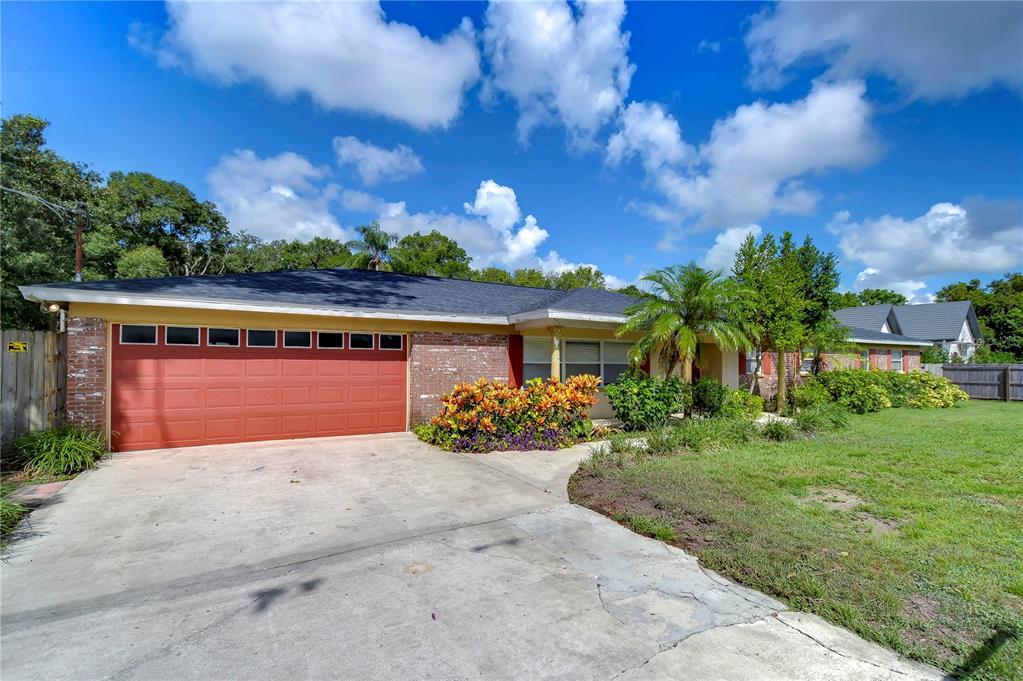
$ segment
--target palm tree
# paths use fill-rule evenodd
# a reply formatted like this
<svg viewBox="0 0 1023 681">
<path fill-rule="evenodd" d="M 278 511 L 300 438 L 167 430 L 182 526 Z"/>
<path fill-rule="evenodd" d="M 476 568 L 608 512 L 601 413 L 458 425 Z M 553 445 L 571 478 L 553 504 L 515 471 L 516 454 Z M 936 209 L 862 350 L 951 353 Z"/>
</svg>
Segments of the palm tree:
<svg viewBox="0 0 1023 681">
<path fill-rule="evenodd" d="M 354 268 L 374 270 L 386 269 L 390 258 L 389 251 L 390 247 L 397 242 L 397 237 L 382 230 L 377 222 L 355 228 L 361 238 L 347 242 L 345 246 L 353 251 L 352 264 Z"/>
<path fill-rule="evenodd" d="M 658 352 L 662 365 L 666 367 L 669 376 L 681 362 L 684 383 L 691 383 L 700 335 L 710 336 L 724 351 L 750 347 L 747 319 L 750 302 L 746 290 L 733 279 L 724 277 L 719 271 L 706 270 L 692 262 L 684 266 L 678 265 L 656 270 L 642 278 L 650 284 L 650 291 L 642 294 L 642 301 L 624 310 L 629 317 L 618 329 L 618 336 L 641 331 L 643 335 L 630 350 L 630 361 L 636 366 L 654 352 Z"/>
</svg>

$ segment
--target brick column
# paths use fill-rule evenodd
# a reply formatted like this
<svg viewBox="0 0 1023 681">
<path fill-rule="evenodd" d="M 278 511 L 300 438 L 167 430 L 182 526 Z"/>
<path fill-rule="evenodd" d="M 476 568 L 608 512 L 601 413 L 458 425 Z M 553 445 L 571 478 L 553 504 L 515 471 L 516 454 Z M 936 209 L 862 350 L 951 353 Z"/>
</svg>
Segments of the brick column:
<svg viewBox="0 0 1023 681">
<path fill-rule="evenodd" d="M 67 356 L 66 419 L 69 424 L 97 430 L 106 430 L 106 371 L 107 349 L 107 326 L 105 320 L 97 318 L 73 317 L 67 322 Z"/>
<path fill-rule="evenodd" d="M 410 337 L 409 371 L 412 425 L 426 422 L 439 413 L 441 396 L 449 392 L 457 383 L 474 381 L 482 377 L 507 382 L 509 375 L 509 336 L 493 334 L 413 332 Z"/>
</svg>

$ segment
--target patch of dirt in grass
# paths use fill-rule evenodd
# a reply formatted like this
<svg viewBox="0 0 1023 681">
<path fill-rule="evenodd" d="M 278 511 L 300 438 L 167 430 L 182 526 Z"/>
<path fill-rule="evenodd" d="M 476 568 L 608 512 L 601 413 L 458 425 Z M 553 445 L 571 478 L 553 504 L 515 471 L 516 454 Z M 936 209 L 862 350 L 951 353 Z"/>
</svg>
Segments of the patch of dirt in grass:
<svg viewBox="0 0 1023 681">
<path fill-rule="evenodd" d="M 714 523 L 687 513 L 670 512 L 666 513 L 663 506 L 640 494 L 630 491 L 621 483 L 615 480 L 593 477 L 577 473 L 572 478 L 569 485 L 570 501 L 584 506 L 614 520 L 616 515 L 627 514 L 639 514 L 663 519 L 676 530 L 677 541 L 667 542 L 696 556 L 714 543 L 706 536 L 713 533 Z"/>
<path fill-rule="evenodd" d="M 938 663 L 943 665 L 959 657 L 959 652 L 947 646 L 947 642 L 959 639 L 963 634 L 943 625 L 940 602 L 934 597 L 922 594 L 916 594 L 901 601 L 902 614 L 909 620 L 909 625 L 900 629 L 899 634 L 904 644 L 908 646 L 929 649 L 938 659 Z"/>
<path fill-rule="evenodd" d="M 897 530 L 902 526 L 902 522 L 895 520 L 882 518 L 865 511 L 857 512 L 857 517 L 864 521 L 873 533 L 880 534 L 888 534 Z"/>
<path fill-rule="evenodd" d="M 834 510 L 849 511 L 858 506 L 863 504 L 864 500 L 857 496 L 845 490 L 838 488 L 825 488 L 813 492 L 806 497 L 798 499 L 799 503 L 815 502 L 823 504 L 827 508 Z"/>
</svg>

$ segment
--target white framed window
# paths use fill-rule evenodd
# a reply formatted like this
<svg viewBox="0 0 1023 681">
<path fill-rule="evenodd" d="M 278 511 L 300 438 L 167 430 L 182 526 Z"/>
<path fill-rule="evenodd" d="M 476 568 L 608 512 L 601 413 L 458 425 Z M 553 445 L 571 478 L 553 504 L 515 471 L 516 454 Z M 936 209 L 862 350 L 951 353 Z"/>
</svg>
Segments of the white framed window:
<svg viewBox="0 0 1023 681">
<path fill-rule="evenodd" d="M 621 375 L 627 372 L 629 367 L 628 358 L 628 353 L 632 345 L 631 343 L 609 342 L 605 340 L 602 344 L 602 371 L 601 376 L 605 385 L 616 382 Z"/>
<path fill-rule="evenodd" d="M 403 334 L 379 334 L 379 349 L 384 350 L 399 351 L 403 349 Z"/>
<path fill-rule="evenodd" d="M 800 373 L 807 374 L 811 372 L 813 363 L 816 353 L 816 349 L 805 349 L 801 355 Z"/>
<path fill-rule="evenodd" d="M 349 348 L 355 350 L 370 350 L 374 349 L 374 334 L 370 333 L 349 333 Z"/>
<path fill-rule="evenodd" d="M 322 349 L 344 349 L 344 332 L 333 332 L 319 331 L 317 334 L 317 348 Z"/>
<path fill-rule="evenodd" d="M 209 327 L 207 330 L 207 346 L 216 347 L 239 347 L 240 329 L 236 328 L 219 328 Z"/>
<path fill-rule="evenodd" d="M 901 372 L 903 371 L 903 351 L 900 349 L 893 349 L 891 352 L 891 370 Z"/>
<path fill-rule="evenodd" d="M 275 348 L 277 345 L 277 330 L 255 329 L 248 329 L 246 332 L 246 346 L 249 347 Z"/>
<path fill-rule="evenodd" d="M 552 339 L 548 337 L 535 337 L 525 336 L 523 340 L 523 382 L 536 378 L 545 379 L 550 378 L 551 372 Z"/>
<path fill-rule="evenodd" d="M 284 347 L 289 348 L 303 348 L 307 349 L 312 347 L 312 331 L 300 331 L 286 330 L 282 333 L 284 334 L 283 343 Z"/>
<path fill-rule="evenodd" d="M 120 343 L 123 345 L 155 345 L 157 342 L 157 325 L 136 325 L 122 324 L 120 327 Z"/>
<path fill-rule="evenodd" d="M 750 375 L 757 373 L 758 356 L 759 355 L 755 352 L 746 355 L 746 359 L 745 374 Z"/>
<path fill-rule="evenodd" d="M 191 346 L 196 346 L 200 345 L 200 331 L 199 327 L 185 326 L 168 326 L 165 326 L 165 343 L 168 345 Z"/>
</svg>

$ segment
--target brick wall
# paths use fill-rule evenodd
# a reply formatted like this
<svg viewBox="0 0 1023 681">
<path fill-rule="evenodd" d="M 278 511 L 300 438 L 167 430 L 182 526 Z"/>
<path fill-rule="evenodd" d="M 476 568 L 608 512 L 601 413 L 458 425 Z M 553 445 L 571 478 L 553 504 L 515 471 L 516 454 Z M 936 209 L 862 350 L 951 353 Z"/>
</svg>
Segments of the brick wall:
<svg viewBox="0 0 1023 681">
<path fill-rule="evenodd" d="M 96 318 L 71 317 L 67 325 L 67 360 L 66 421 L 75 425 L 103 430 L 106 424 L 106 375 L 107 329 L 105 320 Z"/>
<path fill-rule="evenodd" d="M 458 383 L 485 377 L 494 380 L 509 381 L 509 337 L 505 335 L 465 333 L 433 333 L 415 332 L 410 334 L 410 346 L 409 367 L 412 423 L 417 424 L 429 421 L 440 409 L 440 397 Z"/>
</svg>

